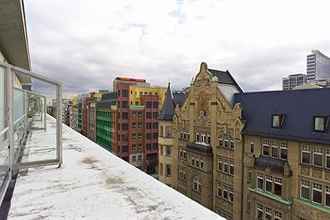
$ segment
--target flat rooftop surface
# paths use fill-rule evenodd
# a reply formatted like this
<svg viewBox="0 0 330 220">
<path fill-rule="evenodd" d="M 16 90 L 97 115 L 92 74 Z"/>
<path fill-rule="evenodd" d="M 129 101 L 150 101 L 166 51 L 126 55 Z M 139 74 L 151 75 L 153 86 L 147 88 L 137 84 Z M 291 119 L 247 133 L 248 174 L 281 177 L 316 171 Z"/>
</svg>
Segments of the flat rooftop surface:
<svg viewBox="0 0 330 220">
<path fill-rule="evenodd" d="M 53 166 L 36 168 L 31 168 L 26 171 L 21 171 L 17 180 L 12 200 L 11 207 L 8 219 L 26 220 L 39 219 L 117 219 L 142 219 L 146 220 L 157 219 L 200 219 L 204 220 L 225 219 L 148 175 L 115 156 L 98 145 L 70 128 L 63 124 L 63 153 L 64 163 L 61 169 Z M 55 126 L 55 120 L 48 116 L 47 131 L 38 130 L 33 132 L 27 143 L 27 157 L 34 160 L 39 157 L 43 159 L 50 159 L 54 158 Z"/>
</svg>

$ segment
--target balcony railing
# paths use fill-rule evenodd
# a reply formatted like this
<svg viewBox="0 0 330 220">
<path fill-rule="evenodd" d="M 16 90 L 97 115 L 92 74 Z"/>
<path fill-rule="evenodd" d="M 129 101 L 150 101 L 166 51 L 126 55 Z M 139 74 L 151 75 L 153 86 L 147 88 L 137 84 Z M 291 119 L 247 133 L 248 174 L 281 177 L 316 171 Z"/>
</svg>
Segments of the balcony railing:
<svg viewBox="0 0 330 220">
<path fill-rule="evenodd" d="M 61 166 L 62 162 L 62 107 L 62 83 L 47 78 L 41 75 L 7 64 L 0 62 L 0 203 L 1 205 L 10 182 L 20 169 L 48 165 L 56 165 Z M 56 138 L 53 151 L 55 152 L 54 158 L 43 158 L 36 155 L 43 151 L 48 150 L 53 146 L 44 146 L 45 149 L 38 149 L 39 151 L 30 152 L 29 149 L 25 149 L 25 145 L 28 135 L 35 130 L 46 131 L 46 96 L 39 93 L 21 88 L 20 83 L 20 79 L 29 79 L 45 83 L 50 88 L 52 87 L 56 89 L 56 118 Z M 34 152 L 35 155 L 31 156 Z"/>
</svg>

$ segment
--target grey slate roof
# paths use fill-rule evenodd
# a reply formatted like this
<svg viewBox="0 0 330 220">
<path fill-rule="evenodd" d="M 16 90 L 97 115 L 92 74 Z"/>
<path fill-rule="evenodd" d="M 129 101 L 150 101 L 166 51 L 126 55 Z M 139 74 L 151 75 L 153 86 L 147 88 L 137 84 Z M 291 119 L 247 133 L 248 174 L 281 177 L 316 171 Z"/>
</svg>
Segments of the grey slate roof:
<svg viewBox="0 0 330 220">
<path fill-rule="evenodd" d="M 187 146 L 187 148 L 203 152 L 208 153 L 212 153 L 212 147 L 208 145 L 199 144 L 195 143 L 188 143 Z"/>
<path fill-rule="evenodd" d="M 228 70 L 227 71 L 223 71 L 211 69 L 208 69 L 210 73 L 218 78 L 218 82 L 223 84 L 227 84 L 235 86 L 241 93 L 242 91 L 242 90 L 238 84 L 232 76 Z"/>
<path fill-rule="evenodd" d="M 177 92 L 179 91 L 173 93 L 173 101 L 175 106 L 178 105 L 181 107 L 184 103 L 186 99 L 186 94 L 183 92 Z"/>
<path fill-rule="evenodd" d="M 166 92 L 166 96 L 164 102 L 164 103 L 160 112 L 159 116 L 159 120 L 170 121 L 172 121 L 174 113 L 174 110 L 175 108 L 170 87 L 170 83 L 169 82 L 168 87 Z"/>
<path fill-rule="evenodd" d="M 330 88 L 324 88 L 320 89 L 295 90 L 279 91 L 256 92 L 235 94 L 235 103 L 240 103 L 243 110 L 243 119 L 247 121 L 243 132 L 244 134 L 257 135 L 276 138 L 281 138 L 302 141 L 319 143 L 330 144 L 329 119 L 328 122 L 328 129 L 324 132 L 317 132 L 313 131 L 314 116 L 330 116 Z M 272 128 L 271 123 L 273 114 L 285 114 L 285 120 L 282 128 Z"/>
<path fill-rule="evenodd" d="M 275 159 L 270 157 L 262 156 L 261 156 L 255 160 L 255 164 L 256 168 L 264 170 L 267 168 L 269 168 L 274 172 L 282 173 L 284 172 L 284 168 L 285 162 L 284 160 Z"/>
</svg>

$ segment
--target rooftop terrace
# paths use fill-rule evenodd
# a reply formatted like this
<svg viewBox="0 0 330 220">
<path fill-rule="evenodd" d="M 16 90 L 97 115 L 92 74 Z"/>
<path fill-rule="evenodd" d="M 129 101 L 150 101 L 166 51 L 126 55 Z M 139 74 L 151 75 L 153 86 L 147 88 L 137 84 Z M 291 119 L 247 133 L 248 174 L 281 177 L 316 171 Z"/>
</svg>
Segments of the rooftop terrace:
<svg viewBox="0 0 330 220">
<path fill-rule="evenodd" d="M 98 145 L 63 124 L 63 163 L 62 167 L 51 166 L 25 169 L 20 171 L 13 194 L 12 203 L 8 218 L 20 220 L 35 219 L 151 219 L 223 219 L 223 218 L 169 187 L 163 184 L 110 153 Z M 47 120 L 47 130 L 33 130 L 27 142 L 23 160 L 35 159 L 51 157 L 55 154 L 55 144 L 49 140 L 55 140 L 56 120 L 48 115 Z"/>
</svg>

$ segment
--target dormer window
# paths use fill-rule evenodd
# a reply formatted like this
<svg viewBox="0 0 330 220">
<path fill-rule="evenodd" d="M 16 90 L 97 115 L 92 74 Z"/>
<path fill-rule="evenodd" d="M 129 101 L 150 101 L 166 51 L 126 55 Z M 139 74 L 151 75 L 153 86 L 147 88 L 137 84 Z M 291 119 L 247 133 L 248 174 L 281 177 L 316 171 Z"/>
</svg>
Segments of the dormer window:
<svg viewBox="0 0 330 220">
<path fill-rule="evenodd" d="M 284 115 L 282 114 L 273 114 L 272 117 L 272 128 L 281 128 L 283 124 L 284 120 Z"/>
<path fill-rule="evenodd" d="M 323 116 L 315 116 L 314 119 L 314 131 L 320 132 L 324 132 L 326 129 L 327 121 L 327 117 Z"/>
</svg>

